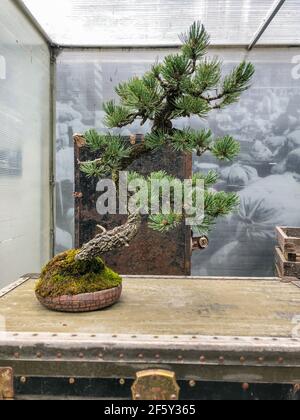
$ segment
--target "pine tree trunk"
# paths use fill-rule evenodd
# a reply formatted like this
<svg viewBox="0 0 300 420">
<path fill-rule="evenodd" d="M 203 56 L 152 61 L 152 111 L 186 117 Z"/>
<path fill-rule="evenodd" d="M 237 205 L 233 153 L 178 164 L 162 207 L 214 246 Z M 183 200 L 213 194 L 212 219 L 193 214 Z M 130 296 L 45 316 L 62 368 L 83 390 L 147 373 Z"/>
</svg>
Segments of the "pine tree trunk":
<svg viewBox="0 0 300 420">
<path fill-rule="evenodd" d="M 129 215 L 127 223 L 114 229 L 110 231 L 107 231 L 102 227 L 103 232 L 84 245 L 81 250 L 76 256 L 76 260 L 89 260 L 96 257 L 100 257 L 104 254 L 108 252 L 128 246 L 131 241 L 137 234 L 141 225 L 141 218 L 140 213 Z"/>
</svg>

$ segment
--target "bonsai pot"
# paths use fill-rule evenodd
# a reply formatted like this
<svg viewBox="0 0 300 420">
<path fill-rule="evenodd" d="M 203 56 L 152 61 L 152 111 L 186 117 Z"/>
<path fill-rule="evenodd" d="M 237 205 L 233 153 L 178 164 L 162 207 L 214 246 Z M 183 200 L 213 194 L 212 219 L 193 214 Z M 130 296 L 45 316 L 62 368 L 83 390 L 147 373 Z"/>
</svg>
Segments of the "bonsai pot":
<svg viewBox="0 0 300 420">
<path fill-rule="evenodd" d="M 122 290 L 122 285 L 118 286 L 118 287 L 97 292 L 93 293 L 88 293 L 76 295 L 66 295 L 59 297 L 50 297 L 44 298 L 40 296 L 36 293 L 37 298 L 42 305 L 51 310 L 59 312 L 69 312 L 76 313 L 96 311 L 109 307 L 113 305 L 118 302 L 121 296 Z"/>
<path fill-rule="evenodd" d="M 43 270 L 35 291 L 38 301 L 46 308 L 54 311 L 63 312 L 74 312 L 74 313 L 95 311 L 109 307 L 116 303 L 120 298 L 122 291 L 122 278 L 116 273 L 107 267 L 101 258 L 97 257 L 81 260 L 77 258 L 80 250 L 70 250 L 59 255 L 49 262 Z"/>
</svg>

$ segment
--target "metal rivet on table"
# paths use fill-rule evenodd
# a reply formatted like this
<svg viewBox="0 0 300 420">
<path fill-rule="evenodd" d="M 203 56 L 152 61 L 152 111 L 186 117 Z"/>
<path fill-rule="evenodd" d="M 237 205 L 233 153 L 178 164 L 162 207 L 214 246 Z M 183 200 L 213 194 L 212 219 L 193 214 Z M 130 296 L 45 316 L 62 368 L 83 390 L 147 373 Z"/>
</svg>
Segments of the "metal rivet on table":
<svg viewBox="0 0 300 420">
<path fill-rule="evenodd" d="M 125 379 L 121 378 L 119 381 L 119 384 L 123 386 L 124 384 L 125 386 Z"/>
<path fill-rule="evenodd" d="M 72 385 L 74 385 L 76 381 L 75 378 L 70 378 L 69 380 L 69 384 Z"/>
<path fill-rule="evenodd" d="M 195 387 L 196 385 L 196 381 L 194 380 L 190 380 L 189 383 L 190 388 L 191 387 Z"/>
<path fill-rule="evenodd" d="M 20 381 L 23 385 L 24 384 L 27 382 L 27 378 L 24 376 L 23 375 L 20 379 Z"/>
</svg>

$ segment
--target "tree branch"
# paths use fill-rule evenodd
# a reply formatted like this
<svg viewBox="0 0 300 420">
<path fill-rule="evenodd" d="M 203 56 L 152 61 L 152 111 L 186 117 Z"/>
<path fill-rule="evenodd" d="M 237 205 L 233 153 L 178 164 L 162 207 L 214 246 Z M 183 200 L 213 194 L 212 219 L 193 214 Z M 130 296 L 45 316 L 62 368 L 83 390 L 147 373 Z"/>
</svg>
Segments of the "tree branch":
<svg viewBox="0 0 300 420">
<path fill-rule="evenodd" d="M 119 170 L 124 170 L 126 169 L 134 162 L 142 156 L 150 152 L 146 146 L 143 141 L 142 143 L 134 144 L 131 147 L 131 152 L 129 157 L 122 159 L 121 164 L 121 169 Z M 82 147 L 86 146 L 86 141 L 84 135 L 80 134 L 76 134 L 72 137 L 74 138 L 74 142 L 78 145 L 78 147 Z M 101 164 L 102 160 L 101 158 L 97 158 L 97 159 L 89 161 L 82 162 L 78 160 L 78 164 L 91 163 L 97 163 Z M 78 141 L 80 138 L 80 146 L 79 146 Z"/>
<path fill-rule="evenodd" d="M 76 256 L 76 260 L 90 260 L 96 257 L 100 257 L 104 254 L 108 252 L 128 246 L 131 241 L 137 234 L 139 230 L 141 223 L 141 217 L 139 213 L 135 214 L 131 214 L 128 219 L 127 223 L 123 225 L 119 226 L 112 230 L 103 232 L 84 245 Z"/>
</svg>

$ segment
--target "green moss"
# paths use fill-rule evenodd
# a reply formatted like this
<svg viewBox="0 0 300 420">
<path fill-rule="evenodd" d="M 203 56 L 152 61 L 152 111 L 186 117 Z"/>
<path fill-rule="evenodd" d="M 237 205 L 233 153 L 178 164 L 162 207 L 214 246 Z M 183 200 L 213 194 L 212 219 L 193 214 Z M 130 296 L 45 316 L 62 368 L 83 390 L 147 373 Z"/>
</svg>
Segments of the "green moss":
<svg viewBox="0 0 300 420">
<path fill-rule="evenodd" d="M 49 297 L 56 297 L 66 295 L 75 295 L 96 292 L 117 287 L 122 283 L 121 277 L 106 266 L 101 258 L 95 258 L 91 260 L 79 261 L 74 260 L 79 250 L 70 250 L 57 256 L 46 265 L 42 271 L 41 278 L 38 283 L 36 289 L 37 294 L 44 298 Z"/>
</svg>

